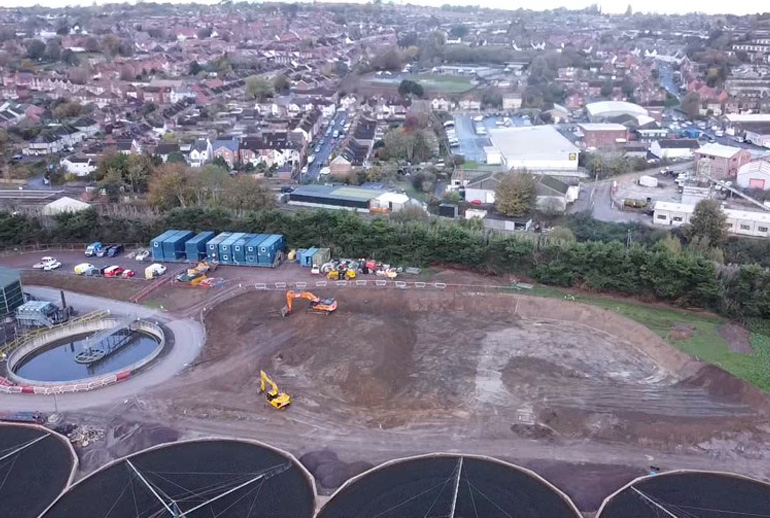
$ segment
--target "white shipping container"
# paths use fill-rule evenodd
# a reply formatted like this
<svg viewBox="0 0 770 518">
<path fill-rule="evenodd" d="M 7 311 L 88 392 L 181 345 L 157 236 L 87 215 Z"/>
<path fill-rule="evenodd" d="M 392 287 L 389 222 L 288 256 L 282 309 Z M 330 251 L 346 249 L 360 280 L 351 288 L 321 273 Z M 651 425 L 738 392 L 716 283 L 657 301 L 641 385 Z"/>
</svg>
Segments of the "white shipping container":
<svg viewBox="0 0 770 518">
<path fill-rule="evenodd" d="M 657 187 L 658 185 L 658 180 L 655 178 L 651 176 L 644 175 L 639 178 L 639 185 L 647 187 Z"/>
</svg>

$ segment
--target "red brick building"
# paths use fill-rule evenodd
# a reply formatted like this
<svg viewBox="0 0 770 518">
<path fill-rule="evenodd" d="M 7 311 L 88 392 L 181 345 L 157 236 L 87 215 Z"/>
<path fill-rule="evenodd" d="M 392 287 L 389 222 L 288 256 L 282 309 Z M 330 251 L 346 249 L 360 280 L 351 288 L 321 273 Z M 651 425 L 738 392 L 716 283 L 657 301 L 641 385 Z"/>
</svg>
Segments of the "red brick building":
<svg viewBox="0 0 770 518">
<path fill-rule="evenodd" d="M 713 179 L 735 178 L 740 167 L 750 162 L 751 158 L 750 152 L 745 149 L 714 143 L 709 143 L 694 152 L 695 166 L 695 171 L 709 174 Z"/>
<path fill-rule="evenodd" d="M 603 148 L 614 147 L 628 142 L 629 136 L 628 128 L 620 124 L 612 123 L 587 123 L 578 125 L 583 134 L 583 141 L 586 148 Z"/>
</svg>

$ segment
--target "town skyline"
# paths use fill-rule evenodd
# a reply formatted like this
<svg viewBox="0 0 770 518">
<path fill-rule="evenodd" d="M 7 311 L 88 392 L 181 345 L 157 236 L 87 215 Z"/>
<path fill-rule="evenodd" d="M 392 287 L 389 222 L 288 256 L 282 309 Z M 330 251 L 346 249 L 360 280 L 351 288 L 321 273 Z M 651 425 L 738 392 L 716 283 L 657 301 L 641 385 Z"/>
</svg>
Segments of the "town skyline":
<svg viewBox="0 0 770 518">
<path fill-rule="evenodd" d="M 636 4 L 622 1 L 612 2 L 596 2 L 589 0 L 524 0 L 516 4 L 515 8 L 506 0 L 483 0 L 474 4 L 461 1 L 457 2 L 442 0 L 423 0 L 419 2 L 399 0 L 382 2 L 388 4 L 439 7 L 446 4 L 454 6 L 476 5 L 481 8 L 498 9 L 513 11 L 520 8 L 535 11 L 543 11 L 564 8 L 570 10 L 581 10 L 597 4 L 602 12 L 608 14 L 624 14 L 630 5 L 633 11 L 647 14 L 678 15 L 700 13 L 711 15 L 750 15 L 764 12 L 761 2 L 757 0 L 744 2 L 730 6 L 730 12 L 726 12 L 724 4 L 715 0 L 705 0 L 699 3 L 697 11 L 690 8 L 690 4 L 669 2 L 665 0 L 651 0 Z M 5 3 L 4 8 L 27 8 L 37 6 L 56 9 L 68 7 L 119 4 L 125 3 L 132 4 L 144 3 L 139 1 L 120 2 L 116 1 L 60 0 L 50 0 L 42 2 L 38 0 L 9 0 Z M 373 2 L 353 0 L 316 0 L 312 2 L 305 0 L 299 0 L 300 3 L 356 4 L 361 5 Z M 168 0 L 159 3 L 215 5 L 221 2 L 213 0 L 199 0 L 192 2 L 185 0 Z M 261 3 L 244 1 L 243 3 Z"/>
</svg>

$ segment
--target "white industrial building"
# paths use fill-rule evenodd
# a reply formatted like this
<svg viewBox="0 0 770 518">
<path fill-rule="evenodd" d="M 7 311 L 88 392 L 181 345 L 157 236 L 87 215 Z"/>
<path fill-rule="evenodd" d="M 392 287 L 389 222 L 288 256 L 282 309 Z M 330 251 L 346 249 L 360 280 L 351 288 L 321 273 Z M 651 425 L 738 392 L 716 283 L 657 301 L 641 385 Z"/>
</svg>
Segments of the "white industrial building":
<svg viewBox="0 0 770 518">
<path fill-rule="evenodd" d="M 763 212 L 729 209 L 722 209 L 726 216 L 726 228 L 728 232 L 737 235 L 756 237 L 770 237 L 770 212 Z M 659 225 L 678 226 L 689 223 L 696 205 L 660 201 L 655 203 L 653 219 L 654 223 Z"/>
<path fill-rule="evenodd" d="M 636 104 L 622 101 L 599 101 L 601 102 L 590 103 L 585 106 L 586 111 L 591 122 L 600 122 L 623 115 L 629 115 L 637 118 L 641 116 L 645 117 L 649 116 L 648 110 Z"/>
<path fill-rule="evenodd" d="M 660 139 L 652 142 L 650 146 L 650 153 L 662 159 L 674 160 L 677 159 L 691 159 L 695 150 L 701 148 L 697 139 Z"/>
<path fill-rule="evenodd" d="M 489 130 L 489 136 L 494 148 L 499 151 L 504 167 L 508 170 L 514 170 L 525 169 L 529 171 L 578 171 L 579 148 L 551 126 L 531 126 Z"/>
<path fill-rule="evenodd" d="M 770 189 L 770 162 L 763 160 L 758 160 L 746 164 L 739 168 L 736 179 L 736 183 L 739 188 L 761 189 L 766 190 Z"/>
</svg>

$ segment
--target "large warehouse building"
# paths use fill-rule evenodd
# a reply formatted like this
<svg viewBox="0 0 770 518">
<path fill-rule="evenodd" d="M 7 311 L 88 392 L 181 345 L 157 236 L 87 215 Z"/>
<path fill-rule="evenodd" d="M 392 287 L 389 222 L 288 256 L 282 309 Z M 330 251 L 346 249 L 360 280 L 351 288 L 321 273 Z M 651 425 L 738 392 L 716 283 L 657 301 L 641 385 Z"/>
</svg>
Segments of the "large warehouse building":
<svg viewBox="0 0 770 518">
<path fill-rule="evenodd" d="M 295 205 L 324 208 L 354 210 L 360 212 L 388 213 L 399 211 L 409 204 L 409 198 L 406 194 L 392 192 L 382 189 L 334 185 L 302 185 L 289 194 L 288 204 Z"/>
<path fill-rule="evenodd" d="M 599 101 L 601 102 L 590 103 L 585 106 L 590 122 L 603 122 L 610 121 L 616 117 L 627 115 L 637 118 L 641 116 L 647 117 L 649 114 L 648 110 L 636 104 L 622 101 Z"/>
<path fill-rule="evenodd" d="M 489 131 L 490 138 L 494 148 L 499 152 L 504 166 L 506 170 L 525 169 L 532 171 L 578 171 L 579 148 L 551 126 L 530 126 L 526 127 L 495 129 Z"/>
</svg>

